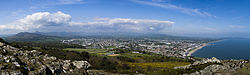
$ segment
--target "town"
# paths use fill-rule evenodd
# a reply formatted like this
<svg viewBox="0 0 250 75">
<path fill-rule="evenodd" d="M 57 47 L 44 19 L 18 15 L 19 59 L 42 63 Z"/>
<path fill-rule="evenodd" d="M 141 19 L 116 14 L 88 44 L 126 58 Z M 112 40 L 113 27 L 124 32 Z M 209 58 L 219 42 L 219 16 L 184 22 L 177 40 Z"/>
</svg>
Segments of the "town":
<svg viewBox="0 0 250 75">
<path fill-rule="evenodd" d="M 111 50 L 119 48 L 119 49 L 134 50 L 150 52 L 163 55 L 166 56 L 182 57 L 191 56 L 191 51 L 198 49 L 208 42 L 207 40 L 161 40 L 145 39 L 141 40 L 127 39 L 89 39 L 81 38 L 83 39 L 78 39 L 62 40 L 62 43 L 71 44 L 77 44 L 83 46 L 87 49 L 104 49 Z M 136 51 L 135 51 L 132 53 L 141 53 Z"/>
</svg>

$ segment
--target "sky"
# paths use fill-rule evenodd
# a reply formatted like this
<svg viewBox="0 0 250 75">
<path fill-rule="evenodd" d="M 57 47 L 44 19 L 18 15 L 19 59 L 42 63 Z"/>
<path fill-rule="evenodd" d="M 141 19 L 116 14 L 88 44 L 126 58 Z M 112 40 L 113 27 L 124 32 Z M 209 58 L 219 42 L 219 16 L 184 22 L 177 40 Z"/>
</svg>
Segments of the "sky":
<svg viewBox="0 0 250 75">
<path fill-rule="evenodd" d="M 250 8 L 250 0 L 0 0 L 0 35 L 7 34 L 14 34 L 20 32 L 33 32 L 37 31 L 44 32 L 129 32 L 152 33 L 158 33 L 174 35 L 188 36 L 211 37 L 250 37 L 250 14 L 249 16 Z"/>
</svg>

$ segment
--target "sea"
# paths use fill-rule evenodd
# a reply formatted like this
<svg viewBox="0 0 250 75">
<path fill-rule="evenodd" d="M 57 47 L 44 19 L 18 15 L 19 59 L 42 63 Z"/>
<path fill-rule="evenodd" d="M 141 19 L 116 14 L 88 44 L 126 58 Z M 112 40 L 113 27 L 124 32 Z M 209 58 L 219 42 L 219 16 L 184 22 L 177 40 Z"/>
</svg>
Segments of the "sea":
<svg viewBox="0 0 250 75">
<path fill-rule="evenodd" d="M 198 50 L 191 55 L 195 57 L 210 58 L 215 57 L 219 59 L 229 60 L 232 59 L 237 59 L 235 60 L 243 59 L 250 60 L 250 39 L 224 39 L 226 40 L 222 40 L 218 42 L 210 43 L 206 46 Z"/>
</svg>

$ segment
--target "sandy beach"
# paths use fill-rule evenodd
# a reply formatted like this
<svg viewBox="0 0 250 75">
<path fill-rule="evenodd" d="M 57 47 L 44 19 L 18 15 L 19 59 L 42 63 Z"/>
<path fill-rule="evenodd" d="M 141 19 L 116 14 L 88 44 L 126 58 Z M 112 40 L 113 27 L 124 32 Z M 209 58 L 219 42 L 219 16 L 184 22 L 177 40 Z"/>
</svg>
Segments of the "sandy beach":
<svg viewBox="0 0 250 75">
<path fill-rule="evenodd" d="M 208 43 L 213 43 L 222 41 L 224 40 L 216 40 L 218 41 L 213 41 L 206 43 L 199 47 L 190 51 L 187 55 L 187 56 L 191 56 L 193 53 L 202 48 L 208 45 L 211 45 Z"/>
<path fill-rule="evenodd" d="M 193 53 L 202 48 L 208 45 L 209 44 L 203 44 L 203 45 L 197 48 L 190 51 L 187 55 L 187 56 L 191 56 Z"/>
</svg>

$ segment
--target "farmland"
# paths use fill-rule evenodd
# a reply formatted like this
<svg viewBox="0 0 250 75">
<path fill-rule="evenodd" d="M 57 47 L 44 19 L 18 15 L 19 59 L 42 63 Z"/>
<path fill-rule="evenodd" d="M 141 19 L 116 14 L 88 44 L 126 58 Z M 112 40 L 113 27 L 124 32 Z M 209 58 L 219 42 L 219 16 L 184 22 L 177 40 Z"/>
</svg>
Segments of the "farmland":
<svg viewBox="0 0 250 75">
<path fill-rule="evenodd" d="M 106 53 L 108 51 L 105 49 L 87 49 L 73 48 L 67 48 L 62 50 L 70 51 L 74 51 L 81 52 L 85 51 L 91 53 Z"/>
</svg>

